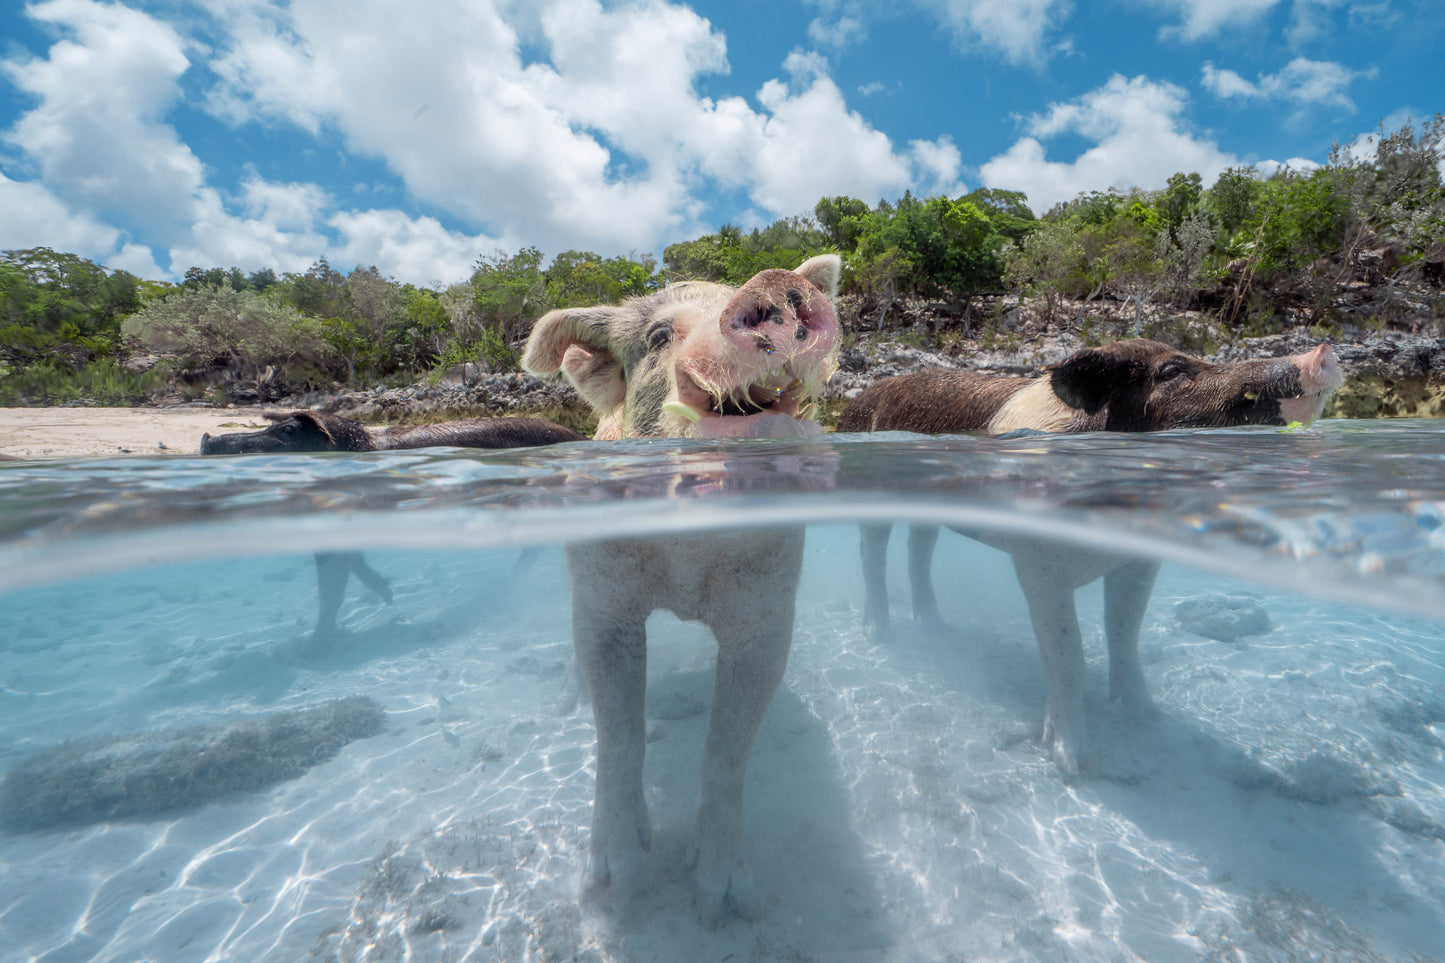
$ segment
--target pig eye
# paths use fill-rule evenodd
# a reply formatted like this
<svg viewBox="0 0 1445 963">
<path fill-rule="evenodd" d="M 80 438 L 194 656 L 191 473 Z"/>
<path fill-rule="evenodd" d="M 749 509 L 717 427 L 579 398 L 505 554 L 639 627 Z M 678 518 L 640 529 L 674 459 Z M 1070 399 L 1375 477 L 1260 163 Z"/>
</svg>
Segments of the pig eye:
<svg viewBox="0 0 1445 963">
<path fill-rule="evenodd" d="M 666 347 L 672 342 L 673 332 L 671 324 L 660 323 L 647 330 L 645 337 L 645 343 L 648 350 L 653 351 Z"/>
<path fill-rule="evenodd" d="M 1189 373 L 1190 369 L 1188 361 L 1183 358 L 1174 358 L 1164 364 L 1160 369 L 1157 375 L 1158 380 L 1170 380 Z"/>
</svg>

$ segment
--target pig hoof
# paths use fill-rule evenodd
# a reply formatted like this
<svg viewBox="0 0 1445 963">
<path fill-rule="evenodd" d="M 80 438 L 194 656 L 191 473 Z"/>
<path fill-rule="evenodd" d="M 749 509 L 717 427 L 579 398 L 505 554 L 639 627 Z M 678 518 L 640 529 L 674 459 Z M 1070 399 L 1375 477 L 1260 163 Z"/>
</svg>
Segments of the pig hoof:
<svg viewBox="0 0 1445 963">
<path fill-rule="evenodd" d="M 746 856 L 739 850 L 716 839 L 694 841 L 689 860 L 695 866 L 696 902 L 702 923 L 710 929 L 718 927 L 729 908 L 745 921 L 752 921 L 760 914 L 755 896 L 752 872 Z"/>
<path fill-rule="evenodd" d="M 1081 741 L 1077 736 L 1063 732 L 1052 718 L 1046 718 L 1041 744 L 1050 750 L 1050 755 L 1057 768 L 1064 774 L 1069 776 L 1078 775 L 1082 769 L 1080 764 L 1082 756 Z"/>
<path fill-rule="evenodd" d="M 1056 741 L 1052 750 L 1052 758 L 1056 766 L 1064 776 L 1078 776 L 1082 769 L 1079 761 L 1080 754 L 1076 748 L 1067 746 L 1060 741 Z"/>
<path fill-rule="evenodd" d="M 1142 672 L 1135 666 L 1134 671 L 1124 670 L 1116 672 L 1111 669 L 1109 700 L 1121 702 L 1127 715 L 1137 721 L 1152 721 L 1160 718 L 1160 712 L 1154 705 Z"/>
<path fill-rule="evenodd" d="M 1127 692 L 1120 696 L 1111 695 L 1111 700 L 1116 699 L 1121 702 L 1126 715 L 1133 721 L 1144 723 L 1157 722 L 1162 716 L 1161 712 L 1147 693 L 1131 693 Z"/>
<path fill-rule="evenodd" d="M 636 887 L 644 852 L 651 848 L 650 822 L 645 803 L 640 801 L 630 818 L 625 812 L 614 813 L 612 818 L 597 821 L 594 825 L 592 845 L 583 883 L 584 899 L 608 911 L 620 910 L 627 903 Z"/>
<path fill-rule="evenodd" d="M 937 612 L 915 616 L 915 623 L 921 628 L 932 633 L 944 633 L 950 631 L 951 627 Z"/>
</svg>

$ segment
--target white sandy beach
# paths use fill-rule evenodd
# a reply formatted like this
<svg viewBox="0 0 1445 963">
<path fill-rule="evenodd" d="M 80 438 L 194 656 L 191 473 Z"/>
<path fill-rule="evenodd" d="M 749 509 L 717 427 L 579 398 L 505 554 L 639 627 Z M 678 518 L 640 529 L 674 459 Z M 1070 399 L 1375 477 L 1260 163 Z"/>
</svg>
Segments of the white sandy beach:
<svg viewBox="0 0 1445 963">
<path fill-rule="evenodd" d="M 0 457 L 35 459 L 110 457 L 132 454 L 198 453 L 201 434 L 245 430 L 265 426 L 258 408 L 158 408 L 42 407 L 38 408 L 0 408 Z"/>
</svg>

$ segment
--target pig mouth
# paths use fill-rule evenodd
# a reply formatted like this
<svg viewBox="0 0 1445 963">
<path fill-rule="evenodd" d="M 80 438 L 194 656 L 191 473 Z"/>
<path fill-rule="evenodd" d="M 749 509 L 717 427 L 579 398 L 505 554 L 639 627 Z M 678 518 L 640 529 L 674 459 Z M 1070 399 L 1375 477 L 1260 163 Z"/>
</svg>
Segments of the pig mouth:
<svg viewBox="0 0 1445 963">
<path fill-rule="evenodd" d="M 808 380 L 795 374 L 788 365 L 751 382 L 724 389 L 694 376 L 683 366 L 677 372 L 677 397 L 663 406 L 666 412 L 682 420 L 687 425 L 684 434 L 696 437 L 726 437 L 751 435 L 762 421 L 776 425 L 779 417 L 799 422 L 807 416 L 800 414 L 810 393 Z"/>
<path fill-rule="evenodd" d="M 1318 418 L 1331 398 L 1344 382 L 1344 375 L 1332 350 L 1325 345 L 1296 361 L 1298 381 L 1293 392 L 1280 392 L 1277 399 L 1281 419 L 1286 423 L 1299 422 L 1308 425 Z"/>
</svg>

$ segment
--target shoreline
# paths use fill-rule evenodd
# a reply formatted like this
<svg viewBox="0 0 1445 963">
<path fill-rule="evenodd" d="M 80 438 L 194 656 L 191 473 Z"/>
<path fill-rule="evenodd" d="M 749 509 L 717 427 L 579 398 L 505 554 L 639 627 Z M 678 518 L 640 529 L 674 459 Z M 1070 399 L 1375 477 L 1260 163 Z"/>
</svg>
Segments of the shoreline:
<svg viewBox="0 0 1445 963">
<path fill-rule="evenodd" d="M 259 407 L 234 408 L 66 407 L 39 407 L 31 408 L 0 408 L 0 460 L 42 460 L 168 453 L 198 455 L 201 435 L 260 428 L 265 424 Z"/>
</svg>

